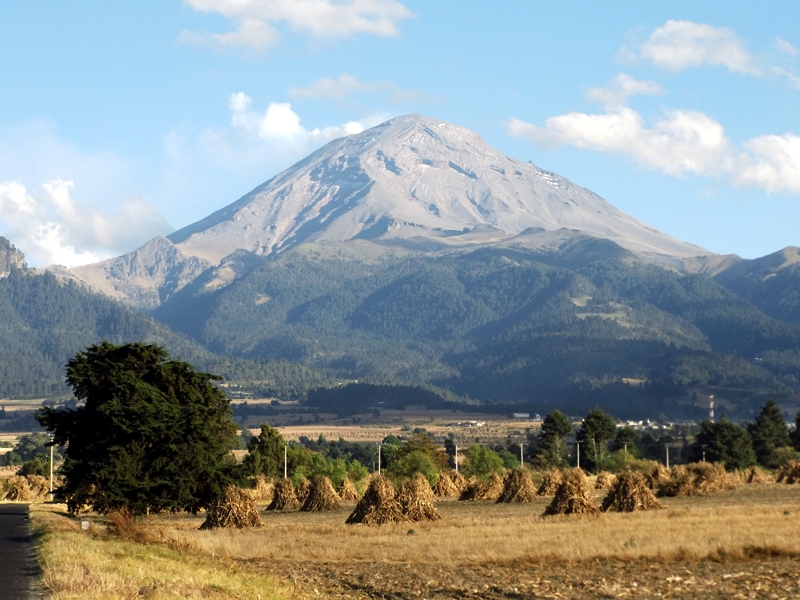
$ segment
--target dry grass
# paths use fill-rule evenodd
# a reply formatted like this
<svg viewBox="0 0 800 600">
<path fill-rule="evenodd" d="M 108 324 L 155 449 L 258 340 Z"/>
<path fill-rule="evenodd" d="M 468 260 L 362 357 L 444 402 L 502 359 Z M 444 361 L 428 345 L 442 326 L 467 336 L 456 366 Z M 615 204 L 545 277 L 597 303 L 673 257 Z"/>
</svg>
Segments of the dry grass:
<svg viewBox="0 0 800 600">
<path fill-rule="evenodd" d="M 505 479 L 504 484 L 504 488 L 497 502 L 502 503 L 510 503 L 515 502 L 519 503 L 526 502 L 532 502 L 536 499 L 537 493 L 537 489 L 533 482 L 527 469 L 520 467 L 511 471 Z"/>
<path fill-rule="evenodd" d="M 329 478 L 321 475 L 316 475 L 311 483 L 309 492 L 300 510 L 306 512 L 315 512 L 337 510 L 341 508 L 342 500 L 336 492 Z"/>
<path fill-rule="evenodd" d="M 275 485 L 273 498 L 270 504 L 268 505 L 267 510 L 285 511 L 298 509 L 301 506 L 291 479 L 286 478 L 284 479 L 279 479 Z"/>
<path fill-rule="evenodd" d="M 427 480 L 421 473 L 417 473 L 414 478 L 404 481 L 397 499 L 401 506 L 403 513 L 409 520 L 417 522 L 422 521 L 435 521 L 441 518 L 434 504 L 436 497 Z"/>
<path fill-rule="evenodd" d="M 565 472 L 563 482 L 559 486 L 552 501 L 545 510 L 544 515 L 571 515 L 575 514 L 586 515 L 596 515 L 601 512 L 594 500 L 593 489 L 583 471 L 577 467 Z"/>
<path fill-rule="evenodd" d="M 643 476 L 639 473 L 627 471 L 618 475 L 615 479 L 608 494 L 602 504 L 602 510 L 606 512 L 632 512 L 642 510 L 651 510 L 664 508 L 647 485 Z"/>
<path fill-rule="evenodd" d="M 378 474 L 373 474 L 364 495 L 359 501 L 354 510 L 346 520 L 346 524 L 380 525 L 407 521 L 409 520 L 403 513 L 402 507 L 396 498 L 395 490 L 391 481 L 387 478 Z"/>
<path fill-rule="evenodd" d="M 605 513 L 597 517 L 568 516 L 540 517 L 549 499 L 538 497 L 534 503 L 510 504 L 445 502 L 438 505 L 441 521 L 414 523 L 415 535 L 407 535 L 408 523 L 385 524 L 380 527 L 351 527 L 344 524 L 347 512 L 313 513 L 272 513 L 265 516 L 265 529 L 258 532 L 243 530 L 194 531 L 198 523 L 187 524 L 178 534 L 192 545 L 214 555 L 242 559 L 256 559 L 323 563 L 382 562 L 396 564 L 511 564 L 516 562 L 581 561 L 608 558 L 626 561 L 641 559 L 665 561 L 744 556 L 765 552 L 800 554 L 800 508 L 795 487 L 771 484 L 747 486 L 726 494 L 663 499 L 665 510 L 628 513 Z"/>
<path fill-rule="evenodd" d="M 356 487 L 347 476 L 345 476 L 339 489 L 337 492 L 342 501 L 347 502 L 358 501 L 361 497 Z"/>
<path fill-rule="evenodd" d="M 545 473 L 537 492 L 538 496 L 550 496 L 555 495 L 556 491 L 563 481 L 563 472 L 558 469 L 554 469 Z"/>
<path fill-rule="evenodd" d="M 98 521 L 90 532 L 81 531 L 77 521 L 67 516 L 63 505 L 41 505 L 30 507 L 33 526 L 38 535 L 37 546 L 42 572 L 42 582 L 50 600 L 124 600 L 142 598 L 153 600 L 192 599 L 228 600 L 233 599 L 275 599 L 292 597 L 291 590 L 276 579 L 197 551 L 187 551 L 161 544 L 144 544 L 108 535 Z"/>
<path fill-rule="evenodd" d="M 776 471 L 776 481 L 779 483 L 793 484 L 800 483 L 800 461 L 790 460 Z"/>
<path fill-rule="evenodd" d="M 259 515 L 257 502 L 250 491 L 234 486 L 228 486 L 222 494 L 212 502 L 206 511 L 206 519 L 201 526 L 202 529 L 224 528 L 228 527 L 241 528 L 252 527 L 259 528 L 263 527 L 263 523 Z"/>
</svg>

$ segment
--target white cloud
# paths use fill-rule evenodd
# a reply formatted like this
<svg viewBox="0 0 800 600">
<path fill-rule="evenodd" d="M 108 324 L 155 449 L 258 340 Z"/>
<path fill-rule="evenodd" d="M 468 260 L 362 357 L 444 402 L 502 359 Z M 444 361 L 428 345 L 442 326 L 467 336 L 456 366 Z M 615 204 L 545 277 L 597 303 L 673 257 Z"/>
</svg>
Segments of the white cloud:
<svg viewBox="0 0 800 600">
<path fill-rule="evenodd" d="M 87 152 L 59 136 L 53 123 L 44 120 L 0 127 L 0 231 L 25 252 L 31 265 L 46 266 L 54 262 L 73 265 L 129 251 L 156 235 L 166 233 L 172 229 L 163 215 L 137 195 L 141 186 L 140 177 L 129 162 L 110 152 Z M 72 181 L 79 192 L 77 198 L 70 195 Z"/>
<path fill-rule="evenodd" d="M 638 57 L 648 60 L 659 66 L 675 71 L 682 71 L 690 67 L 711 66 L 724 66 L 734 72 L 755 75 L 760 75 L 761 71 L 754 58 L 746 49 L 743 42 L 731 29 L 686 21 L 668 20 L 664 25 L 654 30 L 647 41 L 642 44 L 638 53 Z"/>
<path fill-rule="evenodd" d="M 87 208 L 75 201 L 69 194 L 74 182 L 56 179 L 42 185 L 42 195 L 30 194 L 25 185 L 18 181 L 0 182 L 0 213 L 9 238 L 24 252 L 30 264 L 40 266 L 55 264 L 74 266 L 94 262 L 134 248 L 154 234 L 171 232 L 171 228 L 160 213 L 140 199 L 125 200 L 117 212 L 107 214 L 94 207 Z"/>
<path fill-rule="evenodd" d="M 184 31 L 179 36 L 179 41 L 195 45 L 206 44 L 221 48 L 234 46 L 263 51 L 276 43 L 280 36 L 273 24 L 284 23 L 294 30 L 301 31 L 314 37 L 344 37 L 359 33 L 396 37 L 399 33 L 396 22 L 413 16 L 412 11 L 396 0 L 184 0 L 185 4 L 200 12 L 216 13 L 235 20 L 238 24 L 235 31 L 224 34 L 202 33 Z"/>
<path fill-rule="evenodd" d="M 789 42 L 777 36 L 774 44 L 780 53 L 793 57 L 797 57 L 800 56 L 800 50 Z"/>
<path fill-rule="evenodd" d="M 791 71 L 778 67 L 773 67 L 772 72 L 776 74 L 786 78 L 792 86 L 796 89 L 800 89 L 800 77 Z"/>
<path fill-rule="evenodd" d="M 636 95 L 657 95 L 663 93 L 663 88 L 655 82 L 638 80 L 624 73 L 620 73 L 609 86 L 591 88 L 586 95 L 586 99 L 591 102 L 596 102 L 611 106 L 624 104 L 628 97 Z"/>
<path fill-rule="evenodd" d="M 631 108 L 619 106 L 601 114 L 570 113 L 549 118 L 542 127 L 516 119 L 510 119 L 507 129 L 508 135 L 527 139 L 540 146 L 570 145 L 578 148 L 623 155 L 643 166 L 673 176 L 697 175 L 727 178 L 733 185 L 758 187 L 770 193 L 781 192 L 800 194 L 800 137 L 790 134 L 780 136 L 770 135 L 760 136 L 747 141 L 738 148 L 727 137 L 722 125 L 699 111 L 667 111 L 664 117 L 647 127 L 642 116 Z"/>
<path fill-rule="evenodd" d="M 314 81 L 308 86 L 304 88 L 289 87 L 290 96 L 295 100 L 310 99 L 340 99 L 357 93 L 381 91 L 385 90 L 391 85 L 383 82 L 366 83 L 359 80 L 355 77 L 345 73 L 340 76 L 338 80 L 330 78 L 321 78 Z"/>
</svg>

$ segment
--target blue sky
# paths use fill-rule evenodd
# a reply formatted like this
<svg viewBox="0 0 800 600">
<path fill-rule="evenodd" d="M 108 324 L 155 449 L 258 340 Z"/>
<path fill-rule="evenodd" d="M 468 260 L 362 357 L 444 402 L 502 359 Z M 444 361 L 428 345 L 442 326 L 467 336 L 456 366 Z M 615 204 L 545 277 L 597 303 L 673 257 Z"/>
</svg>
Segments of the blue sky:
<svg viewBox="0 0 800 600">
<path fill-rule="evenodd" d="M 207 0 L 27 2 L 8 0 L 0 5 L 0 232 L 24 251 L 33 265 L 86 263 L 132 250 L 153 236 L 180 228 L 231 202 L 333 138 L 412 111 L 470 127 L 504 154 L 537 164 L 594 191 L 624 211 L 665 232 L 718 253 L 736 253 L 752 259 L 800 241 L 800 3 L 775 0 L 757 2 L 476 2 L 391 0 Z"/>
</svg>

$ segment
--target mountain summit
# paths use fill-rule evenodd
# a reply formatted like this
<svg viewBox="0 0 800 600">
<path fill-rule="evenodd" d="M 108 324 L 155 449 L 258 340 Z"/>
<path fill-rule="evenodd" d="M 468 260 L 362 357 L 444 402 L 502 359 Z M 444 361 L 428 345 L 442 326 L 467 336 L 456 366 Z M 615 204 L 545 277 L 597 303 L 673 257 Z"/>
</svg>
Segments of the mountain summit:
<svg viewBox="0 0 800 600">
<path fill-rule="evenodd" d="M 362 241 L 423 252 L 509 243 L 557 251 L 592 240 L 605 240 L 598 252 L 631 252 L 644 260 L 688 271 L 713 271 L 724 258 L 670 237 L 621 212 L 599 196 L 535 165 L 504 156 L 469 129 L 419 115 L 400 116 L 363 132 L 335 140 L 230 205 L 193 224 L 120 257 L 72 269 L 52 268 L 62 277 L 77 279 L 105 294 L 141 308 L 153 309 L 205 273 L 215 287 L 227 285 L 242 274 L 239 265 L 307 243 Z"/>
<path fill-rule="evenodd" d="M 508 158 L 488 145 L 479 135 L 465 128 L 419 115 L 400 116 L 356 135 L 338 138 L 229 206 L 167 237 L 186 254 L 216 263 L 239 248 L 264 256 L 309 241 L 366 239 L 371 240 L 428 239 L 454 244 L 474 240 L 476 232 L 493 239 L 533 230 L 576 230 L 589 235 L 608 239 L 640 255 L 687 257 L 710 253 L 701 248 L 676 240 L 626 215 L 595 194 L 534 165 Z"/>
</svg>

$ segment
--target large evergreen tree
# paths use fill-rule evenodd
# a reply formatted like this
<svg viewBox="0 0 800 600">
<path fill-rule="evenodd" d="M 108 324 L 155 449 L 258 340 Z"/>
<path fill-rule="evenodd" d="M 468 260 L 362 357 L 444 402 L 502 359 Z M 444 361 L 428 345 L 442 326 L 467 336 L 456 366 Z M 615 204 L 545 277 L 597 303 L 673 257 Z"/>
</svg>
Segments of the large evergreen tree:
<svg viewBox="0 0 800 600">
<path fill-rule="evenodd" d="M 598 407 L 590 411 L 583 420 L 581 427 L 577 434 L 577 441 L 581 443 L 583 461 L 586 467 L 596 471 L 602 464 L 606 456 L 606 443 L 616 435 L 617 430 L 615 421 L 611 416 Z"/>
<path fill-rule="evenodd" d="M 773 452 L 778 448 L 791 446 L 791 440 L 789 431 L 784 418 L 778 406 L 773 400 L 769 399 L 763 407 L 760 414 L 748 429 L 752 439 L 753 448 L 758 462 L 762 465 L 769 468 L 775 468 L 779 465 Z"/>
<path fill-rule="evenodd" d="M 536 453 L 534 459 L 537 464 L 544 466 L 562 467 L 566 465 L 565 460 L 565 448 L 564 439 L 572 430 L 572 425 L 567 416 L 557 410 L 553 410 L 545 417 L 538 437 Z"/>
<path fill-rule="evenodd" d="M 696 437 L 696 444 L 700 447 L 705 447 L 707 459 L 713 462 L 724 462 L 728 470 L 742 469 L 756 464 L 756 457 L 752 443 L 752 439 L 747 430 L 730 421 L 727 416 L 723 416 L 716 424 L 708 420 L 703 421 Z"/>
<path fill-rule="evenodd" d="M 206 373 L 197 373 L 190 364 L 172 359 L 160 346 L 135 343 L 119 346 L 104 341 L 78 353 L 67 365 L 67 380 L 77 399 L 86 404 L 73 409 L 43 408 L 36 417 L 54 436 L 54 444 L 66 446 L 65 461 L 61 471 L 65 481 L 56 491 L 56 498 L 66 502 L 71 512 L 87 507 L 99 512 L 121 510 L 136 515 L 152 512 L 184 510 L 194 512 L 207 505 L 232 480 L 235 465 L 229 450 L 235 446 L 237 427 L 233 424 L 228 398 L 213 384 L 219 377 Z"/>
<path fill-rule="evenodd" d="M 243 461 L 243 469 L 246 474 L 252 476 L 263 475 L 268 478 L 283 476 L 284 472 L 284 455 L 286 442 L 280 432 L 268 424 L 264 423 L 258 436 L 251 439 L 248 445 L 248 452 Z"/>
</svg>

